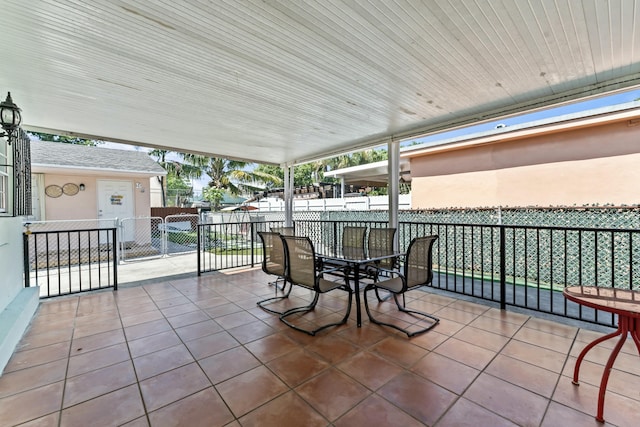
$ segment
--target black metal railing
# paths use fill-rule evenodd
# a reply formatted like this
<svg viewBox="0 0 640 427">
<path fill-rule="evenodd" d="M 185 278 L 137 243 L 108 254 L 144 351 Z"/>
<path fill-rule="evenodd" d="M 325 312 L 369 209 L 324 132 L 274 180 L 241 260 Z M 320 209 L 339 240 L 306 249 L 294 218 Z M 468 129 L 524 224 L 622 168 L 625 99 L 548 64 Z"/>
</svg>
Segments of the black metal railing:
<svg viewBox="0 0 640 427">
<path fill-rule="evenodd" d="M 117 290 L 117 253 L 116 228 L 104 228 L 100 229 L 85 229 L 58 231 L 27 231 L 23 234 L 24 254 L 25 287 L 40 286 L 40 297 L 44 298 L 106 288 Z"/>
<path fill-rule="evenodd" d="M 240 222 L 234 223 L 200 224 L 197 227 L 198 255 L 197 266 L 198 275 L 208 272 L 241 267 L 254 266 L 262 261 L 262 250 L 260 238 L 257 233 L 261 231 L 268 231 L 273 227 L 280 227 L 285 224 L 281 221 L 266 221 L 264 222 Z"/>
<path fill-rule="evenodd" d="M 439 236 L 434 247 L 433 257 L 435 276 L 432 286 L 438 289 L 493 302 L 503 309 L 509 306 L 532 310 L 608 326 L 615 326 L 617 321 L 614 315 L 578 305 L 565 299 L 561 291 L 568 286 L 599 286 L 623 289 L 640 289 L 640 230 L 471 224 L 400 222 L 397 235 L 400 250 L 406 250 L 410 241 L 415 237 L 435 234 Z M 253 266 L 262 261 L 261 246 L 256 232 L 283 224 L 279 222 L 199 225 L 198 273 L 236 267 Z M 297 220 L 295 224 L 296 234 L 310 237 L 315 245 L 333 246 L 341 241 L 342 229 L 347 226 L 388 227 L 384 221 L 326 221 Z"/>
</svg>

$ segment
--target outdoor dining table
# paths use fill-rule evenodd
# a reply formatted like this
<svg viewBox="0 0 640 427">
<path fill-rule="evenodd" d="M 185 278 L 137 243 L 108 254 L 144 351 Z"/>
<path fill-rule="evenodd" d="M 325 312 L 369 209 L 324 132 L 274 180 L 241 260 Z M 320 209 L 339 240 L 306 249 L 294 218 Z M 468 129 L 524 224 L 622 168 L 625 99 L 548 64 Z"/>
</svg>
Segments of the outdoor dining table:
<svg viewBox="0 0 640 427">
<path fill-rule="evenodd" d="M 361 328 L 360 282 L 361 272 L 361 268 L 368 264 L 374 264 L 378 261 L 390 258 L 395 258 L 405 256 L 405 252 L 394 251 L 390 252 L 386 251 L 368 251 L 363 248 L 349 247 L 344 248 L 321 248 L 316 251 L 316 256 L 319 261 L 324 264 L 337 265 L 343 265 L 346 270 L 347 280 L 352 280 L 355 293 L 356 303 L 356 312 L 357 326 Z"/>
<path fill-rule="evenodd" d="M 616 331 L 596 339 L 585 347 L 580 354 L 576 362 L 572 384 L 579 385 L 578 379 L 580 366 L 587 353 L 596 345 L 609 339 L 621 336 L 611 353 L 604 369 L 600 383 L 596 421 L 604 422 L 603 413 L 606 388 L 610 372 L 618 354 L 625 343 L 628 334 L 630 334 L 640 354 L 640 337 L 638 333 L 640 329 L 640 291 L 590 286 L 572 286 L 564 289 L 563 294 L 569 300 L 588 307 L 612 313 L 618 315 L 618 327 Z"/>
</svg>

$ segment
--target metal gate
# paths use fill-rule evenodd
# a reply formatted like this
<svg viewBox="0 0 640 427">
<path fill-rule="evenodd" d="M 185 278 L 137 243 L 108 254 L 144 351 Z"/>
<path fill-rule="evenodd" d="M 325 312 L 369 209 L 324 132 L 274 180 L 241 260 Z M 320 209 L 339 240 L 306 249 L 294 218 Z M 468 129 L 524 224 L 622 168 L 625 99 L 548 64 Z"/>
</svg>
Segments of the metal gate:
<svg viewBox="0 0 640 427">
<path fill-rule="evenodd" d="M 197 228 L 199 221 L 199 216 L 194 214 L 183 214 L 179 215 L 169 215 L 164 219 L 160 217 L 147 217 L 125 218 L 118 221 L 120 257 L 120 261 L 128 261 L 159 258 L 159 257 L 196 252 L 197 248 Z"/>
</svg>

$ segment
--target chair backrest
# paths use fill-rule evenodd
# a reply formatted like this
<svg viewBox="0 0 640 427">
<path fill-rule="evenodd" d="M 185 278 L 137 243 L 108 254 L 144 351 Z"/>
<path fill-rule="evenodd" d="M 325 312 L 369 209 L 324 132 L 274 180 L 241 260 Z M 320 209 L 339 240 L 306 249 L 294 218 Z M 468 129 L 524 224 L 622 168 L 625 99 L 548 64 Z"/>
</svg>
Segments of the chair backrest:
<svg viewBox="0 0 640 427">
<path fill-rule="evenodd" d="M 281 276 L 285 276 L 285 256 L 284 247 L 279 233 L 275 232 L 258 232 L 263 244 L 263 253 L 262 270 L 266 273 Z"/>
<path fill-rule="evenodd" d="M 365 239 L 367 227 L 344 226 L 343 230 L 342 239 L 342 248 L 353 248 L 364 249 L 365 245 Z"/>
<path fill-rule="evenodd" d="M 292 236 L 281 236 L 284 246 L 285 255 L 288 263 L 287 273 L 286 274 L 287 280 L 291 283 L 312 289 L 316 288 L 316 278 L 317 274 L 316 269 L 315 252 L 314 247 L 311 241 L 308 237 Z"/>
<path fill-rule="evenodd" d="M 278 233 L 284 236 L 291 236 L 295 235 L 295 229 L 293 226 L 289 227 L 281 226 L 278 226 L 274 227 L 270 227 L 270 231 Z"/>
<path fill-rule="evenodd" d="M 394 248 L 394 237 L 396 232 L 396 228 L 373 228 L 369 231 L 367 248 L 370 256 L 382 252 L 392 252 Z M 391 258 L 387 258 L 380 261 L 378 265 L 383 268 L 389 269 L 393 267 L 395 263 L 395 259 Z"/>
<path fill-rule="evenodd" d="M 407 289 L 428 284 L 432 282 L 433 276 L 433 268 L 432 251 L 433 245 L 438 237 L 436 234 L 431 236 L 419 237 L 413 239 L 409 246 L 405 260 L 404 273 Z"/>
</svg>

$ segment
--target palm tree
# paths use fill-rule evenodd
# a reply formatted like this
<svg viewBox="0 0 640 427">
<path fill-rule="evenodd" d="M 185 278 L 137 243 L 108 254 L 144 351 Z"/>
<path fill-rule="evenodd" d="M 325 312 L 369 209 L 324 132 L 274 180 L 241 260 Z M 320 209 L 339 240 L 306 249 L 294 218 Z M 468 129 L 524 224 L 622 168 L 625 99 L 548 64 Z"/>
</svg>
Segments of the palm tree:
<svg viewBox="0 0 640 427">
<path fill-rule="evenodd" d="M 281 185 L 282 181 L 279 177 L 259 169 L 253 168 L 253 164 L 236 160 L 232 160 L 216 157 L 209 157 L 192 154 L 184 154 L 183 159 L 189 164 L 197 168 L 210 178 L 209 187 L 226 191 L 233 195 L 245 194 L 263 190 L 262 184 L 266 184 Z M 217 198 L 214 202 L 214 209 L 217 210 L 220 202 Z"/>
<path fill-rule="evenodd" d="M 149 152 L 149 155 L 156 158 L 156 162 L 167 171 L 167 181 L 164 176 L 157 177 L 161 187 L 162 203 L 163 207 L 166 207 L 166 195 L 168 188 L 165 188 L 169 176 L 173 176 L 180 179 L 188 179 L 193 178 L 197 179 L 201 177 L 202 173 L 200 169 L 194 165 L 182 163 L 174 160 L 167 159 L 167 155 L 171 153 L 167 150 L 155 149 Z M 183 156 L 185 155 L 181 153 L 174 153 Z"/>
</svg>

